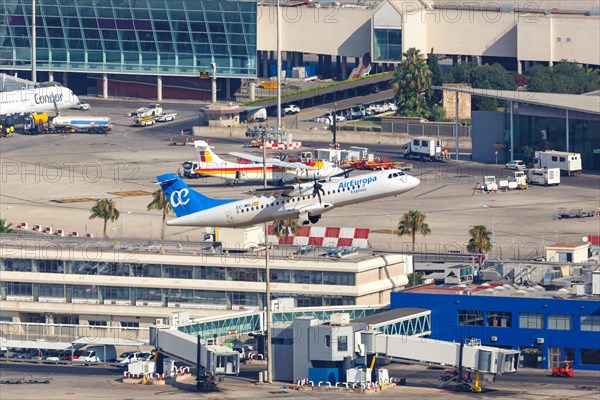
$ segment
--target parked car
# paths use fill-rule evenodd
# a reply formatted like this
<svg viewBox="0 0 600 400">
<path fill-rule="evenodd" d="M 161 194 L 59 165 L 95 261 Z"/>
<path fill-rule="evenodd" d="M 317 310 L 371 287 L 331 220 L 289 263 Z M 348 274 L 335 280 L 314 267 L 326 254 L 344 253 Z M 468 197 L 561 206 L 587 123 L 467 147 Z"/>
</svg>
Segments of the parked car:
<svg viewBox="0 0 600 400">
<path fill-rule="evenodd" d="M 516 170 L 522 170 L 526 168 L 526 164 L 521 160 L 513 160 L 505 164 L 507 169 Z"/>
<path fill-rule="evenodd" d="M 89 110 L 91 107 L 88 103 L 82 102 L 78 102 L 77 104 L 72 107 L 72 109 L 85 110 Z"/>
<path fill-rule="evenodd" d="M 45 353 L 42 359 L 44 360 L 51 361 L 60 361 L 61 359 L 61 355 L 63 355 L 64 354 L 59 351 L 49 351 Z"/>
<path fill-rule="evenodd" d="M 295 114 L 300 112 L 302 110 L 297 105 L 291 104 L 284 108 L 284 113 L 287 114 Z"/>
</svg>

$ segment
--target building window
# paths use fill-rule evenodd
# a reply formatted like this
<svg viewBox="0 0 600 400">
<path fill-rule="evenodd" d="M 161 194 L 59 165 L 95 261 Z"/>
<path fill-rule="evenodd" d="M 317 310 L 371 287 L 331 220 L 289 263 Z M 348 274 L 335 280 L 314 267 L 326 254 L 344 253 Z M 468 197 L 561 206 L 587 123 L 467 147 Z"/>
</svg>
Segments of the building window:
<svg viewBox="0 0 600 400">
<path fill-rule="evenodd" d="M 325 346 L 327 347 L 331 347 L 331 336 L 329 335 L 325 335 Z"/>
<path fill-rule="evenodd" d="M 189 266 L 173 265 L 165 265 L 163 268 L 165 278 L 186 279 L 192 279 L 193 267 Z"/>
<path fill-rule="evenodd" d="M 120 322 L 121 328 L 139 328 L 139 322 L 132 322 L 122 321 Z"/>
<path fill-rule="evenodd" d="M 32 283 L 10 282 L 3 282 L 2 285 L 3 299 L 6 296 L 32 296 Z"/>
<path fill-rule="evenodd" d="M 600 315 L 589 315 L 580 317 L 581 331 L 585 331 L 600 332 Z"/>
<path fill-rule="evenodd" d="M 87 286 L 79 285 L 73 285 L 71 288 L 72 294 L 72 298 L 83 299 L 98 299 L 98 290 L 96 286 L 92 285 L 85 285 Z"/>
<path fill-rule="evenodd" d="M 506 312 L 489 311 L 487 314 L 487 325 L 491 327 L 512 327 L 512 315 L 510 312 Z"/>
<path fill-rule="evenodd" d="M 0 261 L 4 271 L 32 272 L 32 259 L 5 259 L 4 262 Z"/>
<path fill-rule="evenodd" d="M 581 348 L 580 351 L 580 364 L 585 365 L 600 365 L 600 350 L 598 349 L 587 349 Z"/>
<path fill-rule="evenodd" d="M 47 297 L 64 298 L 65 294 L 64 285 L 58 284 L 39 284 L 39 297 Z"/>
<path fill-rule="evenodd" d="M 401 61 L 402 57 L 402 33 L 401 29 L 385 29 L 375 28 L 373 31 L 373 45 L 374 61 Z"/>
<path fill-rule="evenodd" d="M 64 271 L 63 265 L 63 261 L 59 260 L 38 260 L 38 271 L 41 273 L 63 273 Z"/>
<path fill-rule="evenodd" d="M 458 321 L 459 325 L 464 326 L 483 326 L 483 311 L 479 310 L 458 310 Z"/>
<path fill-rule="evenodd" d="M 89 326 L 104 327 L 108 326 L 107 325 L 107 321 L 93 320 L 89 320 L 88 323 Z"/>
<path fill-rule="evenodd" d="M 543 314 L 531 313 L 520 313 L 519 320 L 519 327 L 527 329 L 544 329 L 544 321 Z"/>
<path fill-rule="evenodd" d="M 337 346 L 337 351 L 340 352 L 344 352 L 348 350 L 348 337 L 346 336 L 340 336 L 338 337 Z"/>
<path fill-rule="evenodd" d="M 560 314 L 548 314 L 548 329 L 553 330 L 572 330 L 572 315 Z"/>
</svg>

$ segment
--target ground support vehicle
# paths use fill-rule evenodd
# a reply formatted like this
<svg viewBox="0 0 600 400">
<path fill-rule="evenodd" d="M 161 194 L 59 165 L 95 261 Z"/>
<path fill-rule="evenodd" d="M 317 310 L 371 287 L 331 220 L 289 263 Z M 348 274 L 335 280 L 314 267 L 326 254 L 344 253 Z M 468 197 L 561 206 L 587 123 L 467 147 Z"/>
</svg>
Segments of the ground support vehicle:
<svg viewBox="0 0 600 400">
<path fill-rule="evenodd" d="M 593 210 L 573 209 L 560 208 L 553 214 L 553 219 L 557 219 L 580 218 L 593 217 L 599 215 L 600 215 L 600 209 Z"/>
<path fill-rule="evenodd" d="M 176 111 L 172 110 L 166 110 L 156 117 L 156 121 L 159 122 L 166 122 L 173 121 L 176 117 L 178 114 Z"/>
<path fill-rule="evenodd" d="M 425 161 L 442 160 L 442 151 L 440 143 L 437 139 L 421 137 L 420 138 L 416 138 L 404 144 L 402 152 L 403 157 L 409 159 L 415 159 Z"/>
<path fill-rule="evenodd" d="M 195 179 L 200 177 L 200 175 L 195 172 L 199 167 L 199 163 L 196 161 L 192 161 L 191 160 L 183 162 L 182 167 L 183 165 L 183 176 L 187 178 Z"/>
<path fill-rule="evenodd" d="M 135 126 L 150 126 L 155 124 L 156 123 L 156 119 L 153 115 L 147 116 L 141 116 L 137 115 L 139 116 L 134 117 L 133 122 Z"/>
<path fill-rule="evenodd" d="M 549 185 L 558 186 L 560 183 L 560 168 L 543 168 L 541 169 L 532 169 L 528 171 L 527 177 L 529 184 L 536 185 L 551 186 Z"/>
<path fill-rule="evenodd" d="M 534 164 L 536 168 L 559 168 L 562 173 L 568 176 L 582 174 L 582 169 L 581 156 L 579 153 L 575 153 L 555 151 L 536 151 L 535 153 Z"/>
<path fill-rule="evenodd" d="M 90 117 L 92 116 L 79 117 L 57 116 L 51 121 L 55 129 L 65 131 L 70 131 L 95 134 L 105 134 L 111 130 L 112 130 L 112 125 L 109 117 Z"/>
<path fill-rule="evenodd" d="M 555 377 L 571 377 L 574 375 L 574 371 L 572 366 L 573 362 L 574 361 L 569 361 L 565 360 L 560 363 L 558 367 L 554 367 L 552 370 L 552 376 Z"/>
</svg>

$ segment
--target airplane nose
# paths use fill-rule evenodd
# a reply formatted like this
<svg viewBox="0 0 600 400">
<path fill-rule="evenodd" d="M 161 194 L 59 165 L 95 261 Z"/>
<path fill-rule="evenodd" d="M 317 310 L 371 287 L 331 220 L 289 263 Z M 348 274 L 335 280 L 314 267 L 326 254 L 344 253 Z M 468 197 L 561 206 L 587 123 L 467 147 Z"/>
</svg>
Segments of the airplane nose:
<svg viewBox="0 0 600 400">
<path fill-rule="evenodd" d="M 413 188 L 419 185 L 420 183 L 420 179 L 416 177 L 412 176 L 411 175 L 410 185 L 411 183 L 411 188 Z"/>
</svg>

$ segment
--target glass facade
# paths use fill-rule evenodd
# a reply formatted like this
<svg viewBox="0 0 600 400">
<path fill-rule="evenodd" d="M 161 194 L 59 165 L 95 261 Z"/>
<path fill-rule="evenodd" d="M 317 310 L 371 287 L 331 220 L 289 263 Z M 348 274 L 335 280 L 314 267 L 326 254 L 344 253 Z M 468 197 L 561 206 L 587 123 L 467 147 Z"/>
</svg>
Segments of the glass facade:
<svg viewBox="0 0 600 400">
<path fill-rule="evenodd" d="M 26 282 L 1 282 L 2 299 L 13 297 L 32 297 L 35 302 L 39 297 L 48 298 L 63 298 L 66 303 L 86 302 L 101 303 L 114 301 L 118 304 L 144 305 L 143 302 L 167 307 L 170 303 L 207 305 L 263 307 L 264 303 L 264 294 L 254 292 L 209 290 L 195 290 L 175 288 L 165 288 L 89 285 L 38 284 Z M 1 259 L 0 264 L 0 271 L 7 271 L 58 274 L 95 275 L 127 277 L 162 278 L 196 280 L 252 282 L 265 282 L 265 269 L 244 267 L 198 266 L 163 264 L 140 264 L 116 262 L 45 260 Z M 338 286 L 355 286 L 355 273 L 331 271 L 305 271 L 274 269 L 270 271 L 272 282 L 299 284 L 320 284 Z M 323 295 L 315 294 L 293 294 L 273 293 L 273 298 L 284 297 L 294 297 L 299 307 L 331 306 L 336 305 L 355 305 L 355 297 L 332 294 Z M 157 281 L 149 278 L 148 282 L 155 286 Z"/>
<path fill-rule="evenodd" d="M 218 77 L 256 77 L 256 1 L 150 0 L 36 0 L 37 70 L 80 72 L 198 76 L 202 72 L 211 71 L 211 63 L 216 63 Z M 31 69 L 31 0 L 3 0 L 0 4 L 0 18 L 0 69 Z"/>
<path fill-rule="evenodd" d="M 566 112 L 562 110 L 521 104 L 515 104 L 513 113 L 514 145 L 515 154 L 510 156 L 510 106 L 506 103 L 504 123 L 504 148 L 506 160 L 519 159 L 529 162 L 533 159 L 534 151 L 546 150 L 567 151 L 566 123 Z M 568 151 L 581 154 L 583 168 L 589 170 L 600 170 L 600 116 L 574 112 L 569 112 L 569 128 Z"/>
<path fill-rule="evenodd" d="M 373 33 L 373 60 L 387 62 L 385 61 L 400 62 L 402 58 L 402 29 L 394 29 L 374 28 Z"/>
</svg>

